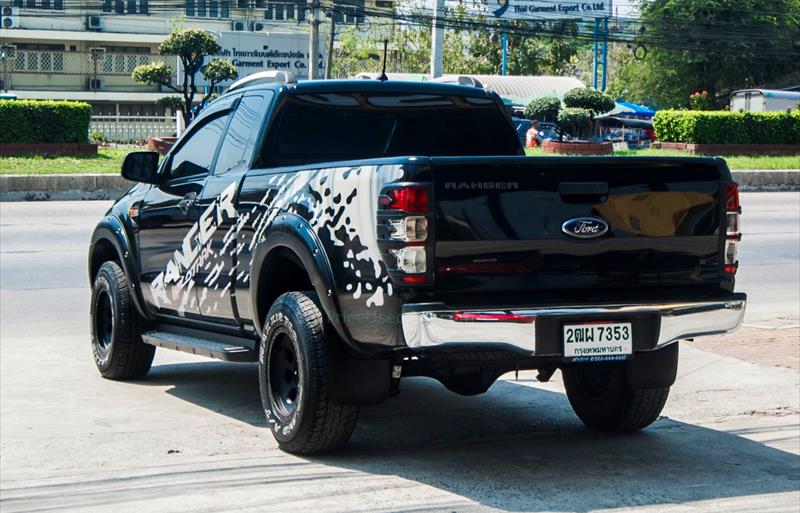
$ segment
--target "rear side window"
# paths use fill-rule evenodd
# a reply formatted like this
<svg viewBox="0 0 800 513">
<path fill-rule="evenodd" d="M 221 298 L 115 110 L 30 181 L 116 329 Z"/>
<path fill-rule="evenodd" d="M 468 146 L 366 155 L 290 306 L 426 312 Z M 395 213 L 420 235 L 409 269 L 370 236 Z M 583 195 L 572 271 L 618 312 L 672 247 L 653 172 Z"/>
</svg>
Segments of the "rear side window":
<svg viewBox="0 0 800 513">
<path fill-rule="evenodd" d="M 273 93 L 267 91 L 262 94 L 245 96 L 239 103 L 234 114 L 221 147 L 215 166 L 214 175 L 221 175 L 239 166 L 249 159 L 252 154 L 252 148 L 258 134 L 264 111 L 267 105 L 272 98 Z"/>
<path fill-rule="evenodd" d="M 518 155 L 520 146 L 514 130 L 494 101 L 484 98 L 419 94 L 305 94 L 290 96 L 277 116 L 261 155 L 262 164 L 268 167 L 299 165 L 320 162 L 412 155 L 437 156 Z"/>
</svg>

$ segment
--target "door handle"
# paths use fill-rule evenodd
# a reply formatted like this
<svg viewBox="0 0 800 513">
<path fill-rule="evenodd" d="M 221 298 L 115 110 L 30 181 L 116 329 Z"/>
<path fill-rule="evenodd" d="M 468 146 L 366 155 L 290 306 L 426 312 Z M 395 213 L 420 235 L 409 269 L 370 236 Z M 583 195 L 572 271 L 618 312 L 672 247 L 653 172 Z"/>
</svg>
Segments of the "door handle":
<svg viewBox="0 0 800 513">
<path fill-rule="evenodd" d="M 177 204 L 179 209 L 185 213 L 183 214 L 188 214 L 189 210 L 195 204 L 196 193 L 192 192 L 185 195 Z"/>
</svg>

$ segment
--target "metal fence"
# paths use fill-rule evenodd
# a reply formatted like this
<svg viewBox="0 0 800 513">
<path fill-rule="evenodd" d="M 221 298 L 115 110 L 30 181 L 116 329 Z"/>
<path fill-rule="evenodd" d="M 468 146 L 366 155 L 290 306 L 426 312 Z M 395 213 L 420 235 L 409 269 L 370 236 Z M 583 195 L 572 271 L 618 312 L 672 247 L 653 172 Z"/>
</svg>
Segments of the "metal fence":
<svg viewBox="0 0 800 513">
<path fill-rule="evenodd" d="M 144 141 L 149 137 L 173 136 L 177 130 L 175 116 L 92 116 L 89 129 L 90 137 L 93 132 L 101 132 L 104 141 L 121 142 Z"/>
<path fill-rule="evenodd" d="M 17 49 L 10 60 L 12 64 L 8 68 L 8 72 L 58 74 L 73 75 L 94 75 L 96 70 L 97 76 L 130 76 L 136 66 L 156 61 L 165 61 L 164 57 L 154 54 L 79 52 L 72 52 L 41 50 L 21 50 Z"/>
</svg>

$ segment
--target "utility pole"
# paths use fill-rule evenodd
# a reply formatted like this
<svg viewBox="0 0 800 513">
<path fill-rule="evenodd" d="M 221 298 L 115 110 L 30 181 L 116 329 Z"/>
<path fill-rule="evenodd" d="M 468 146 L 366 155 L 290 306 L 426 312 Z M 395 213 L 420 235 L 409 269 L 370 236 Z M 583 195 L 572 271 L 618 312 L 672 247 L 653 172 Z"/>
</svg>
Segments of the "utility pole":
<svg viewBox="0 0 800 513">
<path fill-rule="evenodd" d="M 503 23 L 502 36 L 502 50 L 501 73 L 503 76 L 507 75 L 508 43 L 508 32 L 507 23 L 504 19 Z"/>
<path fill-rule="evenodd" d="M 309 57 L 309 79 L 314 80 L 319 78 L 319 72 L 318 68 L 319 62 L 319 0 L 309 0 L 310 8 L 310 24 Z"/>
<path fill-rule="evenodd" d="M 334 50 L 336 7 L 334 3 L 331 9 L 330 20 L 330 30 L 328 42 L 325 71 L 325 79 L 332 79 L 333 54 Z"/>
<path fill-rule="evenodd" d="M 593 87 L 601 91 L 605 91 L 607 79 L 607 69 L 608 47 L 607 42 L 608 32 L 608 18 L 596 18 L 594 22 L 593 68 Z"/>
<path fill-rule="evenodd" d="M 437 78 L 442 76 L 443 68 L 444 25 L 443 21 L 444 15 L 445 0 L 434 0 L 435 6 L 433 17 L 432 38 L 431 61 L 430 71 L 432 78 Z"/>
</svg>

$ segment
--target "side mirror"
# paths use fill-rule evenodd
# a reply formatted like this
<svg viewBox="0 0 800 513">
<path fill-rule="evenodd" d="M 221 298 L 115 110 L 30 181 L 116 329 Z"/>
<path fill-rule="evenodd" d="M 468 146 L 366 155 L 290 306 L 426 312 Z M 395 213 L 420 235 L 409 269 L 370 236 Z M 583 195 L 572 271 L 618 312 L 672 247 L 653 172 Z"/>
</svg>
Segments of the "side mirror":
<svg viewBox="0 0 800 513">
<path fill-rule="evenodd" d="M 146 151 L 148 152 L 133 152 L 126 155 L 122 167 L 121 173 L 123 177 L 131 181 L 155 184 L 157 183 L 158 162 L 160 157 L 159 153 Z"/>
</svg>

